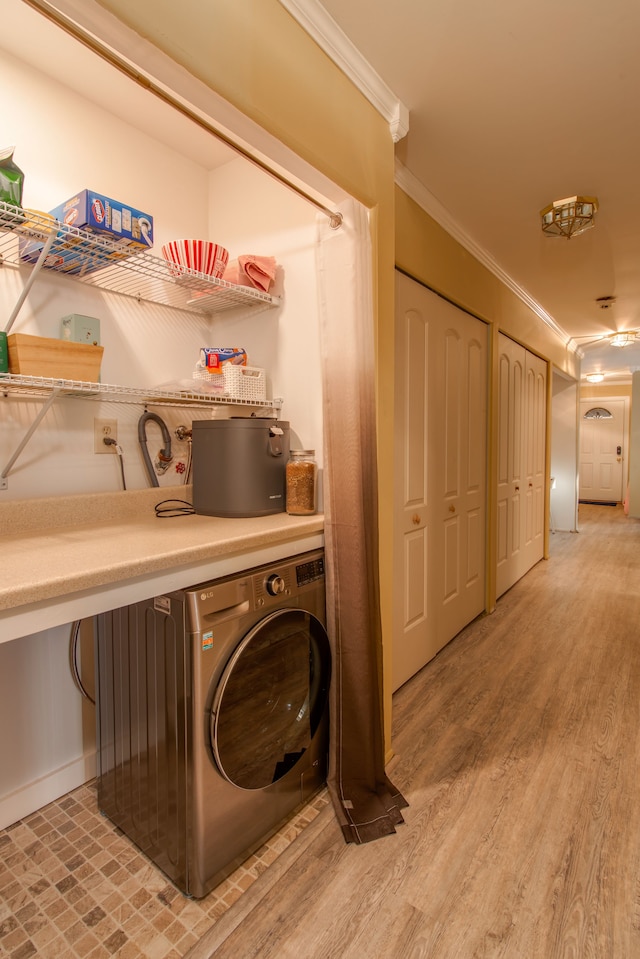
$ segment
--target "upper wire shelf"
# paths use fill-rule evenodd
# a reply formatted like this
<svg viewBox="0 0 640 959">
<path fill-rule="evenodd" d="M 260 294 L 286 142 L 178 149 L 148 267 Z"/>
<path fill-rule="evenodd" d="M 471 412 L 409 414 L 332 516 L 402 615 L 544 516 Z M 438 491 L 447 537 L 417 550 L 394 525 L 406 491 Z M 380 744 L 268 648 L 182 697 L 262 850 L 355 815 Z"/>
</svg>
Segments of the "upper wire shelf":
<svg viewBox="0 0 640 959">
<path fill-rule="evenodd" d="M 241 398 L 225 393 L 210 393 L 194 391 L 168 390 L 161 388 L 133 388 L 124 386 L 19 374 L 0 373 L 0 394 L 15 394 L 32 397 L 65 396 L 123 403 L 161 404 L 186 407 L 193 406 L 204 408 L 218 406 L 236 406 L 249 407 L 255 410 L 280 410 L 284 401 L 280 398 L 258 400 Z"/>
<path fill-rule="evenodd" d="M 173 275 L 166 261 L 145 251 L 126 255 L 127 248 L 107 238 L 55 221 L 43 214 L 0 201 L 0 263 L 15 266 L 34 266 L 39 249 L 55 228 L 56 234 L 43 268 L 55 272 L 100 289 L 198 314 L 211 315 L 239 308 L 249 309 L 274 307 L 280 304 L 280 298 L 251 287 L 238 286 L 188 269 L 178 278 Z"/>
</svg>

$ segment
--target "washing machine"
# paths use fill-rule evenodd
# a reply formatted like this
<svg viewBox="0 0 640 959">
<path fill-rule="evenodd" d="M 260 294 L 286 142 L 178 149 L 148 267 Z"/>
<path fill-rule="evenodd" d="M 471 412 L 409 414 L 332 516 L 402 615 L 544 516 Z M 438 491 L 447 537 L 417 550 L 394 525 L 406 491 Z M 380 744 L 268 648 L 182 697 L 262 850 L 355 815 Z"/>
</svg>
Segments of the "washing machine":
<svg viewBox="0 0 640 959">
<path fill-rule="evenodd" d="M 99 808 L 187 895 L 200 899 L 272 835 L 325 784 L 328 757 L 328 699 L 332 657 L 326 632 L 324 552 L 315 550 L 99 615 L 96 619 L 97 791 Z"/>
</svg>

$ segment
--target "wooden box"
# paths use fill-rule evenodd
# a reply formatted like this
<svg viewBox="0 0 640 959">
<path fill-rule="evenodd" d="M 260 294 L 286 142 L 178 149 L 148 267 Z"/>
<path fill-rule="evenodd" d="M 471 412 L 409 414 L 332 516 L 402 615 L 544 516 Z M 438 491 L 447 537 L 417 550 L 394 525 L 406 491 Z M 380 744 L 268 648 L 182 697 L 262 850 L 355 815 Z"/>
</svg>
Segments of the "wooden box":
<svg viewBox="0 0 640 959">
<path fill-rule="evenodd" d="M 14 374 L 31 375 L 98 383 L 104 347 L 64 340 L 23 334 L 11 334 L 7 337 L 9 361 L 9 372 Z"/>
</svg>

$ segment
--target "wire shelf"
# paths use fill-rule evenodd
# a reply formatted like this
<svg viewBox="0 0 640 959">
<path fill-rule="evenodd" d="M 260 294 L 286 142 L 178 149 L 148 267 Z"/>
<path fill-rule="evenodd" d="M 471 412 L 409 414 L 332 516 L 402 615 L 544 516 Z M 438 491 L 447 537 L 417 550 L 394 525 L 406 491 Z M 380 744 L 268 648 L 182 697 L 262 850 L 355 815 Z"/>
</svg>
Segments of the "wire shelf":
<svg viewBox="0 0 640 959">
<path fill-rule="evenodd" d="M 128 248 L 105 237 L 63 224 L 42 213 L 25 209 L 0 201 L 0 263 L 20 267 L 34 266 L 41 248 L 54 229 L 56 234 L 43 268 L 100 289 L 202 315 L 212 315 L 235 309 L 263 309 L 279 305 L 281 299 L 251 287 L 238 286 L 186 268 L 179 277 L 175 277 L 166 261 L 145 251 L 128 254 Z"/>
<path fill-rule="evenodd" d="M 113 402 L 174 405 L 183 407 L 194 406 L 203 408 L 217 406 L 236 406 L 249 407 L 254 410 L 267 410 L 280 411 L 283 402 L 282 398 L 266 399 L 243 399 L 226 395 L 193 391 L 175 391 L 158 388 L 132 388 L 124 386 L 18 374 L 0 373 L 0 394 L 14 394 L 33 397 L 65 396 Z"/>
</svg>

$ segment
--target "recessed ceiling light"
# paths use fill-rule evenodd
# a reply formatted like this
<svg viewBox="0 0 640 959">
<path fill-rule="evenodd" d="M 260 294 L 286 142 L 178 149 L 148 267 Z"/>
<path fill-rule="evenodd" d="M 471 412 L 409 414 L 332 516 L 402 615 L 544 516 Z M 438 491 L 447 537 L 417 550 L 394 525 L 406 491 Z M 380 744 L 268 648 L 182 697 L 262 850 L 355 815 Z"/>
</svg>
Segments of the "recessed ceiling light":
<svg viewBox="0 0 640 959">
<path fill-rule="evenodd" d="M 587 381 L 591 383 L 598 383 L 604 380 L 604 373 L 592 373 L 586 375 Z"/>
</svg>

